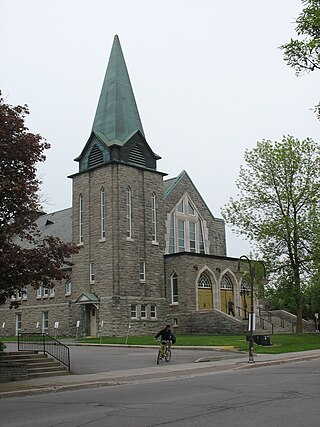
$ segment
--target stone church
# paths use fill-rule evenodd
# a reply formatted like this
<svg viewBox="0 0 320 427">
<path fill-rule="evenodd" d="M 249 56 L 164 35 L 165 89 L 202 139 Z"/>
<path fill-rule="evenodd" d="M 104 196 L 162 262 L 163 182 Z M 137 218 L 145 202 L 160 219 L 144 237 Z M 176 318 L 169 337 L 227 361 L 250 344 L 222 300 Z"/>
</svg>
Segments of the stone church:
<svg viewBox="0 0 320 427">
<path fill-rule="evenodd" d="M 241 287 L 234 274 L 237 269 L 238 259 L 227 257 L 225 227 L 223 219 L 214 217 L 186 171 L 173 178 L 167 178 L 166 173 L 157 170 L 157 162 L 160 158 L 146 139 L 118 36 L 115 36 L 90 136 L 79 149 L 80 155 L 75 159 L 79 165 L 79 171 L 71 176 L 73 183 L 72 207 L 61 211 L 40 215 L 37 221 L 41 234 L 58 236 L 66 241 L 72 241 L 80 246 L 80 252 L 74 256 L 70 279 L 51 288 L 28 289 L 14 295 L 21 303 L 19 308 L 10 310 L 7 305 L 0 307 L 0 335 L 13 335 L 19 332 L 46 332 L 50 334 L 73 336 L 90 336 L 109 335 L 117 336 L 153 334 L 169 322 L 177 333 L 207 333 L 244 332 L 242 320 L 244 305 Z M 227 301 L 233 299 L 236 316 L 227 315 Z"/>
</svg>

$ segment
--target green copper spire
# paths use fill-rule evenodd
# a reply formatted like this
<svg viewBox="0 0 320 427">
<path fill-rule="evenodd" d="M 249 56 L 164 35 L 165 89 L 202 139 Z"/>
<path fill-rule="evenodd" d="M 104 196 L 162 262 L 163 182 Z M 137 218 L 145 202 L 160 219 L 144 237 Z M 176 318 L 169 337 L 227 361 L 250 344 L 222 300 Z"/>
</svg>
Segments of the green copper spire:
<svg viewBox="0 0 320 427">
<path fill-rule="evenodd" d="M 110 142 L 114 142 L 122 144 L 127 139 L 129 135 L 140 130 L 144 137 L 143 129 L 126 66 L 118 36 L 115 35 L 112 48 L 101 92 L 93 124 L 92 131 L 98 132 L 105 136 Z"/>
</svg>

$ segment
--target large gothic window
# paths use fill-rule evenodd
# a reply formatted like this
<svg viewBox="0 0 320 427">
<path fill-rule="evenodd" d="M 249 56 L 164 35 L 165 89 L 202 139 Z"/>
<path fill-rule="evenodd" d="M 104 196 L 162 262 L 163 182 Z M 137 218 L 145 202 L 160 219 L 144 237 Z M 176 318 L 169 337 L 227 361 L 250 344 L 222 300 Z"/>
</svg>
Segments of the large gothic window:
<svg viewBox="0 0 320 427">
<path fill-rule="evenodd" d="M 206 252 L 204 233 L 204 224 L 202 219 L 188 195 L 186 193 L 170 214 L 170 223 L 168 232 L 169 236 L 169 244 L 168 249 L 169 253 L 183 252 L 184 251 L 205 254 Z"/>
</svg>

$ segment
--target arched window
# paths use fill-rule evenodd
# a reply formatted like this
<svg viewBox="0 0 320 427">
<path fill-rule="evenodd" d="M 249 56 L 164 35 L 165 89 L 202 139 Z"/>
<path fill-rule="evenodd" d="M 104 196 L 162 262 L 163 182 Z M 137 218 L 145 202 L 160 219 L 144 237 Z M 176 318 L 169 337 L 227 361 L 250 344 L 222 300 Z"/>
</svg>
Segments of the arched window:
<svg viewBox="0 0 320 427">
<path fill-rule="evenodd" d="M 228 276 L 223 276 L 223 278 L 221 280 L 220 285 L 220 289 L 227 289 L 232 290 L 233 288 L 232 282 L 231 281 Z"/>
<path fill-rule="evenodd" d="M 81 193 L 79 196 L 79 243 L 82 244 L 83 244 L 83 196 Z"/>
<path fill-rule="evenodd" d="M 132 237 L 132 193 L 130 187 L 127 187 L 126 196 L 126 212 L 127 232 L 127 238 L 131 239 Z"/>
<path fill-rule="evenodd" d="M 105 239 L 105 219 L 106 208 L 105 191 L 103 187 L 102 187 L 100 191 L 100 239 Z"/>
<path fill-rule="evenodd" d="M 210 278 L 206 275 L 207 274 L 202 273 L 199 278 L 198 283 L 198 288 L 211 288 L 212 286 Z"/>
<path fill-rule="evenodd" d="M 156 195 L 153 191 L 151 201 L 152 226 L 152 241 L 155 242 L 157 241 L 157 212 L 156 199 Z"/>
<path fill-rule="evenodd" d="M 172 211 L 169 223 L 169 229 L 167 230 L 169 234 L 169 240 L 168 251 L 169 253 L 182 252 L 186 251 L 189 252 L 205 254 L 206 250 L 205 234 L 204 232 L 205 228 L 203 219 L 186 193 L 180 200 Z"/>
<path fill-rule="evenodd" d="M 178 277 L 176 273 L 174 271 L 171 276 L 171 300 L 172 304 L 178 304 Z"/>
</svg>

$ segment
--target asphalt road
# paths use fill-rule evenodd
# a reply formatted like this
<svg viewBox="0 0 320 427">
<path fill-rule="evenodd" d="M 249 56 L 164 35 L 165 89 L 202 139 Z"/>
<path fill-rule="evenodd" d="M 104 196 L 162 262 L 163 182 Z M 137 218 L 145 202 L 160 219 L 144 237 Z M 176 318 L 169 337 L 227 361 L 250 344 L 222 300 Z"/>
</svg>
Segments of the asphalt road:
<svg viewBox="0 0 320 427">
<path fill-rule="evenodd" d="M 80 390 L 26 397 L 0 400 L 1 425 L 8 427 L 109 427 L 154 427 L 159 426 L 182 427 L 196 426 L 201 427 L 219 426 L 228 427 L 304 427 L 318 427 L 320 418 L 319 392 L 320 388 L 320 359 L 251 369 L 210 373 L 188 377 L 162 380 L 143 381 L 125 385 L 85 390 Z"/>
<path fill-rule="evenodd" d="M 70 345 L 71 370 L 74 374 L 89 374 L 103 372 L 108 372 L 126 369 L 145 368 L 155 366 L 158 348 L 113 347 L 105 346 L 78 346 Z M 192 363 L 201 360 L 207 360 L 236 359 L 242 356 L 243 358 L 243 353 L 215 350 L 198 350 L 178 349 L 173 346 L 172 351 L 172 358 L 169 364 L 176 365 L 187 363 Z M 7 343 L 7 351 L 17 350 L 17 345 L 14 343 Z M 166 363 L 164 360 L 160 363 Z"/>
</svg>

